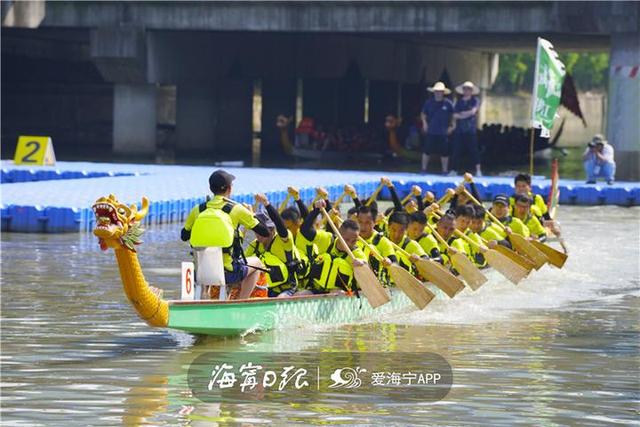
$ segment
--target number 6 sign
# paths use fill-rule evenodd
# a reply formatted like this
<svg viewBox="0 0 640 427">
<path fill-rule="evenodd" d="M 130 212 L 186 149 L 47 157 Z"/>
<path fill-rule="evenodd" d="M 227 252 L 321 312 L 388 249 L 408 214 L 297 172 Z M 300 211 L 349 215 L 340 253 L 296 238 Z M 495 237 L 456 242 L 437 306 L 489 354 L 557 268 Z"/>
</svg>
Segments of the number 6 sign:
<svg viewBox="0 0 640 427">
<path fill-rule="evenodd" d="M 181 267 L 181 280 L 182 284 L 181 289 L 181 300 L 193 300 L 197 298 L 195 298 L 194 279 L 194 262 L 182 262 Z"/>
</svg>

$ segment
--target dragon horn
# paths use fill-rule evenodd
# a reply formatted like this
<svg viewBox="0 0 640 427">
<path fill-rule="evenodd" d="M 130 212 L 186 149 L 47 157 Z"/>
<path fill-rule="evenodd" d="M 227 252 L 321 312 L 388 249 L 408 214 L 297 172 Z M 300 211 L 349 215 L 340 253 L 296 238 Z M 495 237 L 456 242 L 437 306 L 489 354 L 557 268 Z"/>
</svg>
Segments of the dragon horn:
<svg viewBox="0 0 640 427">
<path fill-rule="evenodd" d="M 142 203 L 141 210 L 135 213 L 135 221 L 139 221 L 146 216 L 149 206 L 149 202 L 148 198 L 144 197 L 142 199 Z"/>
</svg>

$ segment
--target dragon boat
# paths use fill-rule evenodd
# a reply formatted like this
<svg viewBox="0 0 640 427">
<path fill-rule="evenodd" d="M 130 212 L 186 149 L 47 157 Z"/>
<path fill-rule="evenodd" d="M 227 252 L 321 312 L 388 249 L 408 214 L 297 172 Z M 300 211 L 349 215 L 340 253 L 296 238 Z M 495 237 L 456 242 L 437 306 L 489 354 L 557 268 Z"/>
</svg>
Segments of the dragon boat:
<svg viewBox="0 0 640 427">
<path fill-rule="evenodd" d="M 136 249 L 142 242 L 140 238 L 143 232 L 141 221 L 148 213 L 149 201 L 143 197 L 140 210 L 136 205 L 127 205 L 118 201 L 114 194 L 98 199 L 92 207 L 97 220 L 94 233 L 102 250 L 114 249 L 125 294 L 140 318 L 153 327 L 166 327 L 198 335 L 235 336 L 254 331 L 274 329 L 282 326 L 291 327 L 311 325 L 336 325 L 377 318 L 382 315 L 416 308 L 410 298 L 397 288 L 388 289 L 390 296 L 389 302 L 374 309 L 364 297 L 331 294 L 287 297 L 283 298 L 256 298 L 241 300 L 165 300 L 160 289 L 151 286 L 147 283 L 138 259 Z M 550 212 L 554 213 L 558 203 L 558 181 L 557 162 L 554 162 L 551 190 L 549 200 Z M 434 294 L 436 299 L 449 299 L 448 295 L 431 283 L 424 284 Z M 496 270 L 486 272 L 488 281 L 500 280 L 500 276 Z"/>
<path fill-rule="evenodd" d="M 249 331 L 268 330 L 282 326 L 335 325 L 364 320 L 386 314 L 400 311 L 414 307 L 410 299 L 398 289 L 391 289 L 391 301 L 374 309 L 364 297 L 341 295 L 324 295 L 294 296 L 286 298 L 256 298 L 241 300 L 165 300 L 160 290 L 147 283 L 137 256 L 137 249 L 142 242 L 140 238 L 143 232 L 141 221 L 148 212 L 149 199 L 143 198 L 140 210 L 134 205 L 129 206 L 118 201 L 114 194 L 98 199 L 92 207 L 96 217 L 96 226 L 93 232 L 98 239 L 102 250 L 114 249 L 125 294 L 140 318 L 152 327 L 166 327 L 200 335 L 227 336 L 241 335 Z M 443 292 L 434 286 L 426 284 L 439 300 L 448 298 Z"/>
</svg>

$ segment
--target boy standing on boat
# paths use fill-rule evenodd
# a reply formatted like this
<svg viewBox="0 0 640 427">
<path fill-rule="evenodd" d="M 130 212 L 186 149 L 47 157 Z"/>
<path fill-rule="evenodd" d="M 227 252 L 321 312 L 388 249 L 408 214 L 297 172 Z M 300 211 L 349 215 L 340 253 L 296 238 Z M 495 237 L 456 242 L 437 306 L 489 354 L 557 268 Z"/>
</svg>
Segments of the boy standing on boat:
<svg viewBox="0 0 640 427">
<path fill-rule="evenodd" d="M 211 200 L 194 207 L 189 214 L 181 233 L 181 240 L 188 241 L 209 242 L 201 246 L 222 246 L 225 281 L 228 287 L 240 288 L 238 298 L 243 299 L 250 296 L 259 278 L 260 269 L 264 268 L 262 262 L 256 257 L 245 258 L 242 247 L 238 229 L 240 225 L 252 230 L 258 235 L 265 237 L 269 236 L 269 231 L 250 211 L 240 204 L 230 199 L 234 176 L 223 170 L 216 170 L 209 178 L 209 187 L 214 196 Z M 226 243 L 231 241 L 231 245 L 219 244 L 224 241 Z"/>
</svg>

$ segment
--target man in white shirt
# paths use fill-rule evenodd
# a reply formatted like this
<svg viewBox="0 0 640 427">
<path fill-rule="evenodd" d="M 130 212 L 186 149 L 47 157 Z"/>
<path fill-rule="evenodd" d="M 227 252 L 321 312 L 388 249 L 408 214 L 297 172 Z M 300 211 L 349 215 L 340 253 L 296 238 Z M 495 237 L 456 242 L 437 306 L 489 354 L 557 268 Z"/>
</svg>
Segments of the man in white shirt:
<svg viewBox="0 0 640 427">
<path fill-rule="evenodd" d="M 595 184 L 597 177 L 603 177 L 609 185 L 613 184 L 615 175 L 616 165 L 614 159 L 614 148 L 606 141 L 602 135 L 596 134 L 588 144 L 588 146 L 583 155 L 584 166 L 587 177 L 587 184 Z"/>
</svg>

